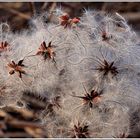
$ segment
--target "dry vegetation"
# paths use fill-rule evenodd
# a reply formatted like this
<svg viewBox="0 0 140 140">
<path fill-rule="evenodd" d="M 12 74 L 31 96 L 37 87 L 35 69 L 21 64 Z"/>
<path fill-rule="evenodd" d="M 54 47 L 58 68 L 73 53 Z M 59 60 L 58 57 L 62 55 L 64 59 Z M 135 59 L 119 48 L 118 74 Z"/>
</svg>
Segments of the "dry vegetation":
<svg viewBox="0 0 140 140">
<path fill-rule="evenodd" d="M 94 138 L 100 137 L 119 138 L 136 137 L 140 137 L 140 114 L 139 110 L 140 102 L 140 70 L 140 48 L 139 38 L 133 30 L 139 30 L 139 23 L 140 19 L 139 8 L 140 3 L 87 3 L 66 3 L 68 2 L 58 3 L 53 2 L 47 3 L 35 3 L 29 2 L 27 3 L 0 3 L 0 32 L 0 107 L 0 137 L 23 137 L 27 138 L 32 137 L 39 138 L 43 137 L 56 138 L 85 138 L 89 137 Z"/>
</svg>

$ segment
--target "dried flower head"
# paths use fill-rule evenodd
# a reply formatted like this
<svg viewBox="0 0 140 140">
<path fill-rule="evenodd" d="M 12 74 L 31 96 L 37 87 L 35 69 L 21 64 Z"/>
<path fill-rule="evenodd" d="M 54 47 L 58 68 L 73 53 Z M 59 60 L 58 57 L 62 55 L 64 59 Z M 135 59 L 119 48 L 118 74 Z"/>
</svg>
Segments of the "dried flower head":
<svg viewBox="0 0 140 140">
<path fill-rule="evenodd" d="M 60 23 L 60 25 L 64 26 L 64 28 L 69 28 L 73 27 L 78 23 L 80 22 L 80 18 L 78 18 L 76 17 L 71 19 L 69 15 L 66 13 L 63 14 L 63 15 L 59 17 Z"/>
<path fill-rule="evenodd" d="M 85 105 L 89 105 L 90 108 L 93 108 L 93 104 L 97 104 L 101 101 L 101 97 L 102 91 L 101 92 L 97 92 L 97 91 L 93 89 L 89 94 L 84 86 L 84 89 L 86 93 L 84 96 L 79 96 L 71 95 L 74 97 L 81 98 L 83 100 L 83 104 Z"/>
<path fill-rule="evenodd" d="M 9 43 L 6 41 L 3 42 L 3 40 L 0 44 L 0 52 L 7 51 L 8 47 L 9 47 Z"/>
<path fill-rule="evenodd" d="M 74 125 L 72 130 L 71 131 L 71 137 L 74 138 L 88 138 L 89 136 L 89 132 L 88 128 L 89 126 L 88 125 L 80 124 L 80 122 L 78 122 L 78 123 Z"/>
<path fill-rule="evenodd" d="M 50 43 L 52 43 L 51 40 L 48 44 L 48 46 L 47 46 L 45 41 L 44 40 L 42 44 L 41 42 L 41 46 L 39 48 L 37 53 L 35 54 L 37 55 L 39 55 L 43 56 L 44 60 L 48 59 L 52 59 L 55 63 L 55 59 L 54 58 L 56 54 L 55 53 L 52 48 L 54 46 Z"/>
<path fill-rule="evenodd" d="M 12 63 L 8 63 L 8 67 L 10 68 L 9 74 L 12 75 L 16 72 L 19 74 L 19 78 L 22 78 L 22 74 L 26 74 L 27 73 L 23 70 L 23 66 L 24 68 L 25 66 L 23 63 L 24 60 L 22 59 L 23 60 L 19 60 L 17 64 L 13 61 L 10 62 Z"/>
<path fill-rule="evenodd" d="M 101 65 L 97 68 L 95 69 L 98 70 L 98 71 L 103 73 L 103 76 L 105 76 L 109 74 L 110 73 L 114 76 L 116 76 L 118 73 L 117 67 L 115 66 L 114 65 L 114 61 L 110 62 L 108 62 L 108 61 L 104 59 L 102 63 L 101 61 Z"/>
</svg>

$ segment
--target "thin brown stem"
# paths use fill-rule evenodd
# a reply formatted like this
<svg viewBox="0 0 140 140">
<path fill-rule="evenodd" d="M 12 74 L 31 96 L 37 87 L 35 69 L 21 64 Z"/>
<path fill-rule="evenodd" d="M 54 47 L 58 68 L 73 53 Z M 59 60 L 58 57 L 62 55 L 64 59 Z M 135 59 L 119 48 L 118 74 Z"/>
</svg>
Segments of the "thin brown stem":
<svg viewBox="0 0 140 140">
<path fill-rule="evenodd" d="M 22 18 L 28 20 L 32 17 L 28 15 L 20 12 L 12 8 L 2 5 L 0 5 L 0 9 L 3 9 L 8 11 L 16 15 L 17 15 Z"/>
<path fill-rule="evenodd" d="M 29 6 L 31 10 L 33 16 L 34 14 L 35 16 L 36 10 L 34 3 L 35 2 L 29 2 Z"/>
</svg>

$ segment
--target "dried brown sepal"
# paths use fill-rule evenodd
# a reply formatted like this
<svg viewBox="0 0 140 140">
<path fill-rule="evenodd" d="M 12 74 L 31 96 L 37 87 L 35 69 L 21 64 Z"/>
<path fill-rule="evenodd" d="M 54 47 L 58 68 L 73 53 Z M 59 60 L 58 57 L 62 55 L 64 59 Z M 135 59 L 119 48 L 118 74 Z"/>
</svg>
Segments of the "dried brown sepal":
<svg viewBox="0 0 140 140">
<path fill-rule="evenodd" d="M 26 73 L 23 69 L 24 66 L 23 61 L 24 60 L 19 60 L 17 64 L 13 61 L 10 61 L 12 62 L 7 64 L 10 69 L 9 74 L 12 75 L 16 72 L 19 74 L 19 78 L 22 78 L 22 74 L 26 74 Z"/>
<path fill-rule="evenodd" d="M 104 60 L 101 65 L 97 68 L 95 69 L 99 71 L 99 72 L 103 72 L 103 76 L 105 76 L 109 74 L 110 73 L 114 76 L 116 76 L 118 73 L 117 67 L 115 66 L 114 65 L 114 61 L 112 62 L 108 62 L 108 61 L 104 59 Z"/>
<path fill-rule="evenodd" d="M 89 132 L 88 127 L 90 126 L 86 125 L 81 125 L 78 121 L 78 124 L 76 125 L 74 125 L 73 129 L 71 131 L 72 134 L 71 135 L 72 138 L 88 138 L 89 137 L 89 133 L 88 130 Z"/>
<path fill-rule="evenodd" d="M 56 54 L 55 53 L 52 48 L 53 46 L 51 40 L 48 44 L 48 46 L 47 46 L 45 41 L 43 41 L 40 46 L 36 54 L 36 55 L 40 55 L 43 56 L 44 60 L 51 59 L 55 62 L 55 59 L 54 58 Z"/>
<path fill-rule="evenodd" d="M 7 41 L 2 41 L 0 44 L 0 52 L 2 52 L 7 51 L 10 45 L 9 44 Z"/>
<path fill-rule="evenodd" d="M 63 15 L 59 17 L 60 25 L 63 26 L 64 26 L 64 28 L 70 27 L 69 28 L 73 27 L 73 25 L 75 25 L 80 22 L 80 18 L 74 17 L 75 18 L 70 18 L 70 16 L 66 13 L 63 14 Z"/>
<path fill-rule="evenodd" d="M 95 91 L 97 90 L 92 90 L 89 94 L 85 89 L 86 93 L 84 96 L 79 96 L 71 95 L 74 97 L 81 98 L 83 101 L 84 105 L 89 105 L 90 108 L 94 107 L 93 106 L 93 104 L 97 104 L 101 101 L 101 97 L 102 91 L 100 92 Z"/>
</svg>

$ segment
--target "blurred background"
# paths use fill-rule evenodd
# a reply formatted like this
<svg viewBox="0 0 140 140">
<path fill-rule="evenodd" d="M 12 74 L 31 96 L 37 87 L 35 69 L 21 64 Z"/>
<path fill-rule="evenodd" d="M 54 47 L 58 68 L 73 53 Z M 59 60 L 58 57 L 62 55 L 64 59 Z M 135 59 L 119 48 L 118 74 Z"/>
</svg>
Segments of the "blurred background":
<svg viewBox="0 0 140 140">
<path fill-rule="evenodd" d="M 11 26 L 12 31 L 18 31 L 29 28 L 29 22 L 32 16 L 36 14 L 41 14 L 42 12 L 49 11 L 49 12 L 53 11 L 56 7 L 60 7 L 70 14 L 72 16 L 80 16 L 85 8 L 97 10 L 105 11 L 109 13 L 117 12 L 119 13 L 126 18 L 130 26 L 132 26 L 136 32 L 140 35 L 140 25 L 139 27 L 140 19 L 140 3 L 136 2 L 72 2 L 74 3 L 66 2 L 1 2 L 0 5 L 0 22 L 8 22 Z M 54 20 L 52 16 L 50 15 L 48 22 Z"/>
</svg>

